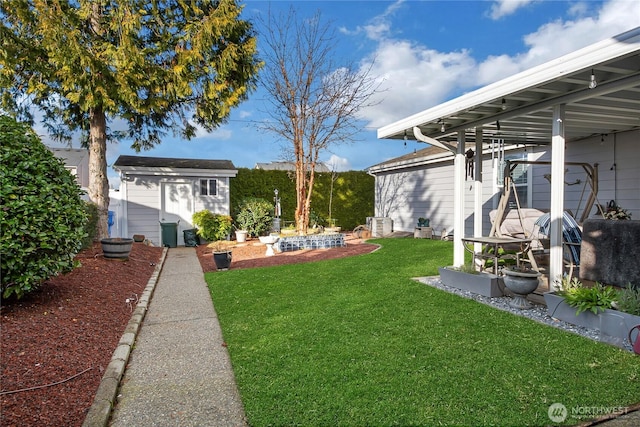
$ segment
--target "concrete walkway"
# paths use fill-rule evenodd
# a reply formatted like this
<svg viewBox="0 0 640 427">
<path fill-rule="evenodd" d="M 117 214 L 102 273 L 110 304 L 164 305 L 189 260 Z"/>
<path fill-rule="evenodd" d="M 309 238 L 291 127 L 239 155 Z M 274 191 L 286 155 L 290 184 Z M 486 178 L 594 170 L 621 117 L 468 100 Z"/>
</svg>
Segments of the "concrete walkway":
<svg viewBox="0 0 640 427">
<path fill-rule="evenodd" d="M 246 426 L 246 421 L 227 350 L 224 345 L 220 326 L 204 279 L 202 270 L 194 248 L 177 247 L 169 249 L 163 268 L 153 294 L 152 300 L 132 350 L 112 415 L 110 425 L 114 427 L 147 426 Z"/>
</svg>

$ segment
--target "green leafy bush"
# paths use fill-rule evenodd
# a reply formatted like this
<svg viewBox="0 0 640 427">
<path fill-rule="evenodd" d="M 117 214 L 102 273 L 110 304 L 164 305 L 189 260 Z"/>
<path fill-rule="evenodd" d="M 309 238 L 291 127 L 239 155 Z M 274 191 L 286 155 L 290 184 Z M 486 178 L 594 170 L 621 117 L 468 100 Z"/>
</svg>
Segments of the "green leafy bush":
<svg viewBox="0 0 640 427">
<path fill-rule="evenodd" d="M 249 197 L 242 200 L 238 207 L 235 221 L 238 229 L 247 231 L 250 236 L 254 236 L 266 235 L 271 229 L 273 221 L 273 211 L 274 207 L 268 200 L 253 197 Z"/>
<path fill-rule="evenodd" d="M 96 204 L 91 202 L 85 202 L 85 208 L 87 215 L 87 221 L 85 227 L 85 231 L 86 235 L 82 241 L 82 248 L 84 249 L 90 247 L 95 239 L 97 235 L 97 227 L 99 218 L 98 213 L 98 208 Z"/>
<path fill-rule="evenodd" d="M 230 216 L 221 214 L 215 214 L 208 210 L 203 210 L 193 214 L 192 219 L 194 224 L 197 228 L 197 233 L 204 239 L 208 241 L 214 241 L 226 239 L 232 229 L 232 219 Z"/>
<path fill-rule="evenodd" d="M 617 310 L 624 312 L 631 314 L 640 316 L 640 288 L 632 286 L 630 282 L 625 288 L 618 290 L 617 301 Z"/>
<path fill-rule="evenodd" d="M 615 289 L 609 286 L 605 286 L 597 282 L 593 287 L 574 286 L 563 292 L 563 295 L 568 305 L 577 309 L 576 316 L 582 312 L 589 310 L 596 314 L 600 311 L 604 311 L 605 309 L 612 308 L 613 303 L 617 300 L 617 293 Z"/>
<path fill-rule="evenodd" d="M 47 278 L 73 270 L 75 255 L 81 250 L 87 219 L 85 202 L 81 199 L 82 191 L 72 174 L 65 169 L 63 163 L 54 157 L 30 128 L 6 116 L 0 116 L 0 198 L 1 250 L 2 298 L 20 297 L 36 288 Z"/>
</svg>

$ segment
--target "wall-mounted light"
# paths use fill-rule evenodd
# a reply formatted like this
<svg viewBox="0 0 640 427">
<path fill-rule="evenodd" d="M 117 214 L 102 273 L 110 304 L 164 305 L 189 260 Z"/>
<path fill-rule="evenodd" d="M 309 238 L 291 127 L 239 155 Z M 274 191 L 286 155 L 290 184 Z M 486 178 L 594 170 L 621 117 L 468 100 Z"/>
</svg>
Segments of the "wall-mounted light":
<svg viewBox="0 0 640 427">
<path fill-rule="evenodd" d="M 501 108 L 504 112 L 507 108 L 506 100 L 503 97 L 502 99 L 501 104 Z"/>
<path fill-rule="evenodd" d="M 444 133 L 446 129 L 446 126 L 444 122 L 442 122 L 441 126 L 441 130 L 440 128 L 441 132 L 443 132 Z"/>
<path fill-rule="evenodd" d="M 587 86 L 591 89 L 594 89 L 597 85 L 596 77 L 595 76 L 593 68 L 592 71 L 590 78 L 589 86 Z"/>
<path fill-rule="evenodd" d="M 407 142 L 407 132 L 405 128 L 404 133 L 404 145 L 406 148 Z"/>
</svg>

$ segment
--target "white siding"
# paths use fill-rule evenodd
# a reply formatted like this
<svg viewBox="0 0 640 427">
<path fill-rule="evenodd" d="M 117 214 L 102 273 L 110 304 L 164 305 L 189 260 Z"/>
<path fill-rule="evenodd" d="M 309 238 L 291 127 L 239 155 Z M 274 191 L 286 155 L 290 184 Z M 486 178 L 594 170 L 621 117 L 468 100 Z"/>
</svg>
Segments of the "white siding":
<svg viewBox="0 0 640 427">
<path fill-rule="evenodd" d="M 130 237 L 136 234 L 142 234 L 156 246 L 161 246 L 159 217 L 160 207 L 160 184 L 161 177 L 153 176 L 133 176 L 130 181 L 122 181 L 127 187 L 126 217 L 128 222 L 128 233 Z"/>
</svg>

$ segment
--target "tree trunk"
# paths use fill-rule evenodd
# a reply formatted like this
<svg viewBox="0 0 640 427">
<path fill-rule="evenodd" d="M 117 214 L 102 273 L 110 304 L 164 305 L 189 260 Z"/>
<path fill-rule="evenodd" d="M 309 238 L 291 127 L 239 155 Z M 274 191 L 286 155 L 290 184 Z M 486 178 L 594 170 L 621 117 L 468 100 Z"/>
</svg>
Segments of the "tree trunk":
<svg viewBox="0 0 640 427">
<path fill-rule="evenodd" d="M 89 164 L 89 196 L 92 202 L 97 205 L 99 217 L 97 227 L 96 239 L 99 239 L 108 237 L 108 218 L 109 196 L 109 186 L 107 174 L 106 147 L 106 116 L 104 112 L 101 108 L 92 108 L 90 112 Z"/>
</svg>

